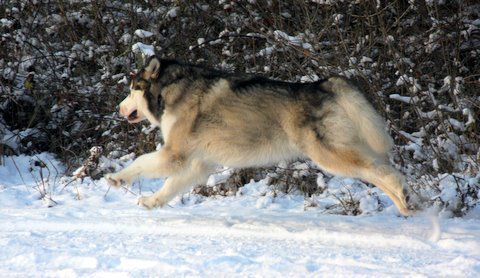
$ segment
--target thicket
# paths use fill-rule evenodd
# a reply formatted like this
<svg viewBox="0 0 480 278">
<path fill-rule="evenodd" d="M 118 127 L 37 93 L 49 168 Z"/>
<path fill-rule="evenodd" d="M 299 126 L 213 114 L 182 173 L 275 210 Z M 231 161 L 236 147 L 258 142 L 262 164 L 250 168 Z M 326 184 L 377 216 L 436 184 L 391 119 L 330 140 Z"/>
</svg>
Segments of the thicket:
<svg viewBox="0 0 480 278">
<path fill-rule="evenodd" d="M 139 154 L 154 150 L 160 138 L 159 132 L 144 125 L 127 125 L 116 113 L 118 103 L 127 93 L 126 76 L 140 65 L 131 47 L 138 42 L 154 46 L 158 55 L 206 65 L 225 70 L 260 74 L 277 79 L 302 82 L 338 74 L 354 79 L 386 119 L 396 145 L 392 156 L 395 163 L 414 181 L 411 188 L 421 196 L 426 189 L 442 193 L 442 181 L 454 178 L 462 201 L 455 210 L 460 214 L 478 202 L 480 157 L 479 143 L 480 79 L 480 6 L 477 1 L 414 0 L 406 1 L 336 1 L 332 0 L 246 1 L 68 1 L 1 1 L 0 10 L 0 154 L 34 153 L 45 151 L 56 153 L 71 169 L 77 168 L 88 156 L 90 147 L 102 146 L 104 155 L 114 158 L 133 152 Z M 318 189 L 314 180 L 306 178 L 303 191 L 310 195 Z M 261 169 L 252 176 L 268 171 L 293 176 L 294 170 Z M 443 202 L 430 194 L 427 199 L 432 202 Z"/>
</svg>

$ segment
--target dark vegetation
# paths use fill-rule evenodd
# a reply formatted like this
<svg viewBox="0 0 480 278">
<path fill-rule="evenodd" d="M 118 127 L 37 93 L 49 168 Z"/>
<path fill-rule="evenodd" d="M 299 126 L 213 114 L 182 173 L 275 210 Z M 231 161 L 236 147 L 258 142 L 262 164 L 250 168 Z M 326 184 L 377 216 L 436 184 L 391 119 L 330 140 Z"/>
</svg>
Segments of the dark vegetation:
<svg viewBox="0 0 480 278">
<path fill-rule="evenodd" d="M 130 126 L 116 115 L 117 104 L 128 93 L 125 79 L 131 71 L 141 66 L 141 62 L 132 50 L 132 45 L 139 42 L 154 46 L 159 56 L 208 65 L 223 70 L 254 73 L 281 80 L 307 81 L 339 74 L 355 79 L 386 119 L 396 144 L 393 154 L 394 162 L 415 182 L 411 188 L 422 197 L 447 207 L 452 206 L 437 196 L 443 191 L 442 180 L 455 178 L 459 201 L 452 210 L 459 215 L 477 204 L 479 191 L 480 132 L 478 115 L 480 111 L 480 6 L 477 1 L 337 1 L 331 0 L 243 1 L 18 1 L 0 1 L 0 154 L 27 154 L 45 151 L 56 153 L 72 171 L 79 167 L 89 155 L 90 147 L 102 146 L 104 155 L 114 158 L 133 152 L 140 154 L 154 150 L 161 134 L 145 125 Z M 291 184 L 297 185 L 307 196 L 322 190 L 318 188 L 314 178 L 306 176 L 303 181 L 288 182 L 296 170 L 272 169 L 246 170 L 236 183 L 242 183 L 267 172 L 276 173 L 277 185 L 285 181 L 286 192 Z M 151 37 L 134 32 L 138 29 L 153 32 Z M 312 168 L 312 176 L 319 170 Z"/>
</svg>

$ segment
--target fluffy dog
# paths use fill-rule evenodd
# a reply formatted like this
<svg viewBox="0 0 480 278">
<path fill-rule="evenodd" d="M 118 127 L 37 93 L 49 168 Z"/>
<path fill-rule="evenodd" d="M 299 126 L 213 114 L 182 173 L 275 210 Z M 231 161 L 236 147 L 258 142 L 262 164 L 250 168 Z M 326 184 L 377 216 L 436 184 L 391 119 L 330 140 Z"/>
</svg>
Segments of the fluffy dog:
<svg viewBox="0 0 480 278">
<path fill-rule="evenodd" d="M 163 60 L 154 56 L 147 61 L 146 66 L 132 79 L 130 95 L 120 104 L 120 112 L 131 124 L 146 120 L 160 127 L 165 143 L 161 150 L 138 157 L 131 165 L 120 171 L 106 176 L 111 185 L 131 184 L 138 177 L 156 178 L 168 177 L 163 187 L 151 196 L 140 198 L 138 203 L 148 208 L 162 207 L 178 194 L 197 184 L 204 183 L 218 165 L 240 168 L 271 165 L 282 161 L 309 158 L 331 174 L 360 178 L 377 186 L 389 196 L 403 215 L 410 215 L 403 176 L 388 163 L 388 152 L 392 145 L 392 139 L 386 131 L 384 122 L 357 88 L 343 78 L 334 77 L 311 83 L 292 83 L 272 80 L 256 76 L 227 73 L 171 60 Z"/>
</svg>

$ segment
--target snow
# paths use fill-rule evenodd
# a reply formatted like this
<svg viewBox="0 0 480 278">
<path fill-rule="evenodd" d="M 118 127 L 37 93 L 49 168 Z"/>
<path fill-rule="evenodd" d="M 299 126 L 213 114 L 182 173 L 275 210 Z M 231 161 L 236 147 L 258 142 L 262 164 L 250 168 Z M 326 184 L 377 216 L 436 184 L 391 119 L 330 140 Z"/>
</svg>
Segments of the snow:
<svg viewBox="0 0 480 278">
<path fill-rule="evenodd" d="M 399 217 L 388 208 L 379 213 L 346 216 L 325 214 L 319 207 L 305 208 L 303 195 L 274 195 L 264 181 L 251 182 L 240 189 L 236 196 L 207 198 L 189 193 L 173 201 L 165 208 L 149 211 L 135 205 L 137 198 L 161 187 L 163 180 L 142 180 L 129 191 L 109 189 L 104 180 L 93 181 L 88 178 L 70 183 L 63 189 L 68 179 L 57 175 L 44 176 L 56 205 L 52 207 L 45 206 L 34 187 L 41 182 L 34 161 L 44 161 L 49 169 L 64 170 L 60 163 L 47 153 L 34 157 L 22 156 L 5 158 L 0 170 L 0 270 L 3 276 L 109 276 L 130 277 L 182 275 L 187 276 L 235 275 L 240 276 L 374 276 L 478 276 L 480 272 L 480 213 L 471 213 L 468 217 L 442 219 L 438 224 L 442 233 L 428 217 L 420 216 L 407 218 Z M 336 190 L 342 190 L 342 184 L 352 184 L 352 180 L 335 177 L 327 182 L 322 176 L 317 181 L 320 186 L 337 186 Z M 377 200 L 368 194 L 361 200 L 361 206 L 373 211 Z M 442 194 L 442 199 L 453 193 L 450 189 Z M 449 187 L 446 179 L 440 187 Z M 223 173 L 211 180 L 222 178 Z"/>
<path fill-rule="evenodd" d="M 178 13 L 180 9 L 179 7 L 175 7 L 171 9 L 170 9 L 167 13 L 166 15 L 171 18 L 174 18 L 178 16 Z"/>
<path fill-rule="evenodd" d="M 468 108 L 464 108 L 462 111 L 462 114 L 468 117 L 468 119 L 467 123 L 464 124 L 467 126 L 469 126 L 474 124 L 475 122 L 475 118 L 472 111 Z"/>
<path fill-rule="evenodd" d="M 151 45 L 144 44 L 140 42 L 138 42 L 132 45 L 132 52 L 136 53 L 140 53 L 148 57 L 156 55 L 155 54 L 154 47 Z"/>
<path fill-rule="evenodd" d="M 2 27 L 11 28 L 9 27 L 13 26 L 14 22 L 11 20 L 9 20 L 5 18 L 1 18 L 0 20 L 0 24 Z"/>
<path fill-rule="evenodd" d="M 154 35 L 153 34 L 152 32 L 140 29 L 138 29 L 133 33 L 136 33 L 134 34 L 140 38 L 148 38 Z"/>
<path fill-rule="evenodd" d="M 296 46 L 300 46 L 305 49 L 313 52 L 314 50 L 312 45 L 308 43 L 304 43 L 303 40 L 303 35 L 293 36 L 291 36 L 284 32 L 279 30 L 275 30 L 273 33 L 276 39 L 279 40 L 284 40 L 291 44 Z"/>
<path fill-rule="evenodd" d="M 303 76 L 300 78 L 300 82 L 304 83 L 305 82 L 314 82 L 319 80 L 320 79 L 318 75 L 314 74 L 312 74 L 310 75 Z"/>
<path fill-rule="evenodd" d="M 391 94 L 390 96 L 389 94 L 389 98 L 397 100 L 408 104 L 412 103 L 412 97 L 402 96 L 398 94 Z"/>
<path fill-rule="evenodd" d="M 205 43 L 205 39 L 203 38 L 198 38 L 197 41 L 198 45 L 201 45 Z"/>
</svg>

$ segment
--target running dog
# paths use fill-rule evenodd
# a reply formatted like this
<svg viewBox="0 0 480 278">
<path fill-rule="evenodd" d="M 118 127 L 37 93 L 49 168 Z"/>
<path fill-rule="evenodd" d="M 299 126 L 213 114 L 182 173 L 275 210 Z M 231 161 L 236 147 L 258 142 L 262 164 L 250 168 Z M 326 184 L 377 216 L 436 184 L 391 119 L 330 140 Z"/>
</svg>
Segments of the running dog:
<svg viewBox="0 0 480 278">
<path fill-rule="evenodd" d="M 392 145 L 392 139 L 386 131 L 385 123 L 358 89 L 342 77 L 334 77 L 311 83 L 292 83 L 272 80 L 257 76 L 228 73 L 159 58 L 153 56 L 131 81 L 130 94 L 120 104 L 120 113 L 131 123 L 137 123 L 146 119 L 152 124 L 160 127 L 165 143 L 161 150 L 140 156 L 131 165 L 116 173 L 106 175 L 107 180 L 112 186 L 129 185 L 138 177 L 154 178 L 167 177 L 164 186 L 152 195 L 139 198 L 139 204 L 149 209 L 166 205 L 172 198 L 195 185 L 204 183 L 218 165 L 240 168 L 272 165 L 282 161 L 309 158 L 324 170 L 336 175 L 359 178 L 378 187 L 388 195 L 403 215 L 412 214 L 407 205 L 408 197 L 403 176 L 389 164 L 388 153 Z"/>
</svg>

